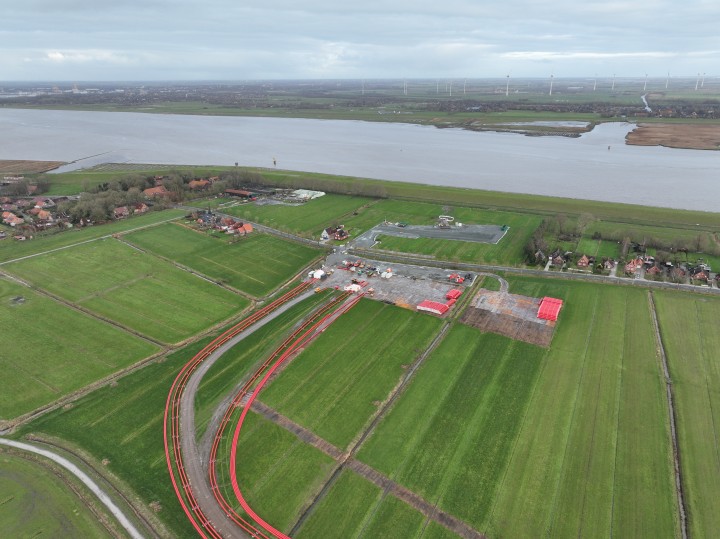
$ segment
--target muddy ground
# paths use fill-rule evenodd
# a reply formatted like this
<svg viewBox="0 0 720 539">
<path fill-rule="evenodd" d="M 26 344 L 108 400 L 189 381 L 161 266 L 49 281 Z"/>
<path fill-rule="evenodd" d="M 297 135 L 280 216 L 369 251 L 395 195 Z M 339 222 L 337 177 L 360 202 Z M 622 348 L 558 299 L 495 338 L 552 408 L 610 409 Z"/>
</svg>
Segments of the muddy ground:
<svg viewBox="0 0 720 539">
<path fill-rule="evenodd" d="M 9 160 L 0 160 L 0 174 L 31 174 L 45 172 L 59 167 L 65 164 L 64 162 L 48 161 Z"/>
<path fill-rule="evenodd" d="M 626 136 L 626 142 L 631 145 L 654 146 L 658 145 L 673 148 L 696 149 L 705 149 L 716 150 L 720 148 L 720 125 L 658 124 L 643 123 Z"/>
</svg>

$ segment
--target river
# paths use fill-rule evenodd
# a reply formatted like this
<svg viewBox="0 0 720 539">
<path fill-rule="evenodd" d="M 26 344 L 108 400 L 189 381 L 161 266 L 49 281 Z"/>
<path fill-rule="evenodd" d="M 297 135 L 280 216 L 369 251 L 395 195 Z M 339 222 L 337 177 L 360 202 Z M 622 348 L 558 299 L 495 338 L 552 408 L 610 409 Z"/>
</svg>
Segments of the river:
<svg viewBox="0 0 720 539">
<path fill-rule="evenodd" d="M 66 169 L 86 167 L 103 162 L 156 163 L 187 165 L 240 165 L 272 168 L 275 157 L 278 168 L 439 185 L 709 211 L 717 211 L 720 198 L 720 152 L 691 150 L 624 145 L 624 137 L 634 126 L 624 123 L 605 123 L 578 138 L 554 137 L 531 137 L 509 133 L 477 132 L 396 123 L 270 118 L 170 115 L 134 113 L 0 109 L 0 159 L 77 161 Z"/>
</svg>

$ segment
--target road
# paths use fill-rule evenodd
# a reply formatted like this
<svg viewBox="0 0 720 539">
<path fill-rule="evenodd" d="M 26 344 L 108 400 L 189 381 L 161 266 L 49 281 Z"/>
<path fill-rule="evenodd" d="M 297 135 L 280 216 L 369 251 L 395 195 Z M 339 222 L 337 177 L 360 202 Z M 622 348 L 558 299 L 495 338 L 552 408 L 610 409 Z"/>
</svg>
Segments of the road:
<svg viewBox="0 0 720 539">
<path fill-rule="evenodd" d="M 122 511 L 112 500 L 88 475 L 71 462 L 63 457 L 51 452 L 32 445 L 3 438 L 0 438 L 0 444 L 36 454 L 49 459 L 63 467 L 78 478 L 107 508 L 110 512 L 133 539 L 143 539 L 143 535 L 139 532 Z"/>
<path fill-rule="evenodd" d="M 208 462 L 201 457 L 201 449 L 198 445 L 196 437 L 195 412 L 195 397 L 203 377 L 216 361 L 231 348 L 293 306 L 313 295 L 314 291 L 308 291 L 289 301 L 220 347 L 204 360 L 187 382 L 180 399 L 180 440 L 184 466 L 193 490 L 194 495 L 202 511 L 211 522 L 218 533 L 227 539 L 234 538 L 244 539 L 250 537 L 246 532 L 239 528 L 218 504 L 212 491 L 208 478 Z M 207 430 L 213 432 L 218 429 L 218 424 L 210 424 Z M 219 420 L 221 416 L 215 415 L 215 421 Z"/>
</svg>

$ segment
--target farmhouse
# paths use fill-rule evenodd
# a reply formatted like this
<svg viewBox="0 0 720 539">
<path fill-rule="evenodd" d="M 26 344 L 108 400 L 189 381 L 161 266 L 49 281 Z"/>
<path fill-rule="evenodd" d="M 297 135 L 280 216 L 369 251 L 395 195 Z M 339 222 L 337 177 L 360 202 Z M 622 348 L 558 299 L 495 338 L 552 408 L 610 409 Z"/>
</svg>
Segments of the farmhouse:
<svg viewBox="0 0 720 539">
<path fill-rule="evenodd" d="M 590 262 L 589 258 L 584 254 L 583 254 L 581 258 L 577 261 L 577 266 L 582 268 L 586 268 L 589 266 Z"/>
<path fill-rule="evenodd" d="M 24 219 L 23 219 L 12 213 L 7 211 L 2 213 L 2 218 L 4 223 L 10 226 L 14 227 L 20 224 L 24 223 Z"/>
<path fill-rule="evenodd" d="M 120 219 L 127 218 L 130 214 L 130 212 L 127 206 L 122 206 L 114 209 L 113 214 L 114 218 L 116 219 Z"/>
<path fill-rule="evenodd" d="M 195 191 L 206 190 L 210 187 L 211 183 L 209 180 L 203 179 L 198 180 L 191 180 L 188 184 L 189 189 Z"/>
<path fill-rule="evenodd" d="M 133 206 L 133 213 L 136 214 L 141 214 L 146 213 L 149 209 L 149 208 L 146 204 L 141 202 L 142 203 L 138 203 Z"/>
<path fill-rule="evenodd" d="M 321 235 L 321 239 L 325 241 L 332 239 L 342 241 L 348 238 L 349 236 L 342 224 L 337 227 L 331 227 L 324 229 Z"/>
<path fill-rule="evenodd" d="M 637 258 L 632 260 L 625 265 L 625 274 L 635 274 L 637 270 L 643 267 L 644 262 L 642 258 Z"/>
</svg>

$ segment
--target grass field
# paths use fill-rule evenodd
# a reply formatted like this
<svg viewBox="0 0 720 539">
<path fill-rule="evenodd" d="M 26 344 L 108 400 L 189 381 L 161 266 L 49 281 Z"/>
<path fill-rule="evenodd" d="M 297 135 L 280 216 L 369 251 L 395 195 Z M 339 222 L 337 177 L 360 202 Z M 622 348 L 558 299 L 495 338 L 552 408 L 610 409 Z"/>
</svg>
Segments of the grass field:
<svg viewBox="0 0 720 539">
<path fill-rule="evenodd" d="M 248 300 L 229 291 L 113 239 L 106 239 L 9 264 L 5 268 L 38 286 L 102 316 L 109 318 L 152 338 L 169 343 L 180 341 L 237 313 L 248 306 Z"/>
<path fill-rule="evenodd" d="M 382 490 L 354 473 L 345 470 L 322 501 L 309 517 L 296 535 L 297 539 L 323 537 L 328 539 L 354 537 L 391 538 L 419 537 L 425 522 L 423 515 L 392 496 L 385 495 Z M 421 537 L 437 537 L 431 534 L 425 534 Z M 456 537 L 453 533 L 447 537 Z"/>
<path fill-rule="evenodd" d="M 126 239 L 135 245 L 181 264 L 211 278 L 256 297 L 264 296 L 294 276 L 303 268 L 320 255 L 320 251 L 311 247 L 285 240 L 265 234 L 255 233 L 234 243 L 188 228 L 176 223 L 172 223 L 128 234 Z"/>
<path fill-rule="evenodd" d="M 53 471 L 34 461 L 0 451 L 0 536 L 8 538 L 33 537 L 83 537 L 106 538 L 114 537 L 98 521 L 95 515 L 64 481 L 57 477 Z"/>
<path fill-rule="evenodd" d="M 491 334 L 482 334 L 476 329 L 459 325 L 454 328 L 424 365 L 411 386 L 361 450 L 359 458 L 445 510 L 478 528 L 488 516 L 497 487 L 503 475 L 528 402 L 543 361 L 544 349 Z"/>
<path fill-rule="evenodd" d="M 164 536 L 195 538 L 197 534 L 180 508 L 168 474 L 163 445 L 163 413 L 168 392 L 173 380 L 182 366 L 210 340 L 206 339 L 167 356 L 164 361 L 153 363 L 119 380 L 116 385 L 103 387 L 75 402 L 72 408 L 56 410 L 23 427 L 16 436 L 31 432 L 37 435 L 51 435 L 90 454 L 96 466 L 119 479 L 120 483 L 130 487 L 147 510 L 151 502 L 159 502 L 160 508 L 156 515 L 167 528 Z M 99 464 L 104 458 L 109 462 L 106 466 Z"/>
<path fill-rule="evenodd" d="M 540 279 L 517 279 L 512 282 L 511 291 L 536 296 L 551 295 L 565 300 L 552 346 L 547 355 L 513 448 L 507 469 L 497 489 L 490 514 L 483 528 L 490 536 L 546 536 L 560 537 L 581 535 L 655 537 L 679 536 L 679 531 L 673 482 L 667 408 L 645 291 L 567 282 L 544 282 Z"/>
<path fill-rule="evenodd" d="M 298 235 L 319 239 L 322 230 L 333 225 L 343 224 L 361 207 L 372 202 L 372 199 L 339 195 L 327 194 L 321 197 L 300 205 L 266 205 L 260 206 L 249 204 L 224 208 L 224 212 L 230 214 Z"/>
<path fill-rule="evenodd" d="M 124 220 L 111 223 L 49 234 L 43 234 L 36 236 L 34 240 L 22 242 L 6 240 L 0 242 L 0 263 L 56 249 L 64 248 L 79 243 L 93 240 L 113 234 L 148 226 L 183 216 L 186 213 L 178 210 L 167 210 L 160 212 L 152 212 Z"/>
<path fill-rule="evenodd" d="M 302 442 L 298 438 L 281 427 L 251 412 L 246 419 L 238 446 L 238 459 L 237 476 L 243 495 L 255 512 L 279 529 L 289 532 L 307 502 L 322 486 L 333 467 L 334 463 L 332 459 L 318 450 Z M 228 500 L 235 500 L 233 493 L 228 493 Z M 225 480 L 220 483 L 226 485 L 230 482 Z"/>
<path fill-rule="evenodd" d="M 720 526 L 720 417 L 720 364 L 718 357 L 720 338 L 715 322 L 720 314 L 720 301 L 716 298 L 685 295 L 667 292 L 654 292 L 662 338 L 666 352 L 673 385 L 685 501 L 688 512 L 689 535 L 698 538 L 716 537 Z"/>
<path fill-rule="evenodd" d="M 158 350 L 156 346 L 108 324 L 72 309 L 27 288 L 0 278 L 0 370 L 5 373 L 0 382 L 0 420 L 16 417 L 55 400 L 94 381 L 134 363 Z"/>
<path fill-rule="evenodd" d="M 340 448 L 345 448 L 358 433 L 403 374 L 403 365 L 409 365 L 424 350 L 440 327 L 439 319 L 369 300 L 364 300 L 340 318 L 283 371 L 259 396 L 262 401 Z"/>
</svg>

